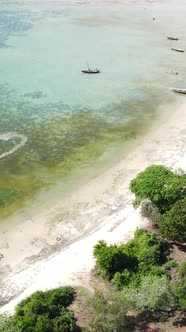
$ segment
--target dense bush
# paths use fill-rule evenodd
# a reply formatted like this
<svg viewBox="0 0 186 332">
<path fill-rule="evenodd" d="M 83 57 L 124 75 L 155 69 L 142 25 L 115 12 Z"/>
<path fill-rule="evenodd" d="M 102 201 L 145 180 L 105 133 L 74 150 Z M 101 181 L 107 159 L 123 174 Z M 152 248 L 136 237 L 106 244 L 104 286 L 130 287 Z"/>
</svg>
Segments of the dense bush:
<svg viewBox="0 0 186 332">
<path fill-rule="evenodd" d="M 17 332 L 59 332 L 75 332 L 80 331 L 76 324 L 75 320 L 72 313 L 67 308 L 72 302 L 74 298 L 74 290 L 69 287 L 62 288 L 51 290 L 45 292 L 39 291 L 33 294 L 29 297 L 21 302 L 16 308 L 15 314 L 11 317 L 6 319 L 2 323 L 4 330 L 12 332 L 16 331 Z M 9 326 L 9 329 L 6 327 Z"/>
<path fill-rule="evenodd" d="M 104 277 L 111 279 L 116 271 L 123 271 L 123 270 L 127 265 L 128 260 L 128 256 L 122 252 L 121 248 L 115 245 L 106 246 L 108 245 L 103 241 L 99 241 L 98 244 L 95 245 L 93 253 L 96 258 L 97 265 L 99 270 L 100 274 Z"/>
<path fill-rule="evenodd" d="M 179 175 L 172 172 L 163 166 L 159 165 L 160 166 L 152 165 L 142 172 L 138 174 L 136 178 L 131 181 L 130 187 L 132 192 L 135 193 L 137 201 L 139 202 L 147 198 L 151 200 L 151 201 L 159 210 L 162 213 L 169 210 L 176 201 L 185 197 L 186 195 L 186 175 Z"/>
<path fill-rule="evenodd" d="M 171 209 L 159 217 L 158 221 L 159 231 L 162 236 L 171 240 L 181 242 L 186 242 L 186 197 L 183 199 L 178 201 L 173 205 Z"/>
<path fill-rule="evenodd" d="M 88 324 L 87 328 L 85 328 L 85 332 L 115 332 L 113 331 L 122 332 L 129 332 L 133 331 L 133 325 L 131 319 L 127 315 L 128 308 L 124 300 L 122 295 L 115 292 L 107 292 L 105 289 L 104 292 L 96 291 L 94 295 L 90 298 L 88 300 L 86 304 L 86 309 L 88 308 L 92 315 L 92 316 Z"/>
<path fill-rule="evenodd" d="M 186 275 L 184 278 L 183 277 L 179 283 L 178 282 L 177 289 L 177 294 L 179 301 L 180 306 L 185 310 L 186 310 Z"/>
<path fill-rule="evenodd" d="M 112 281 L 120 290 L 124 286 L 129 285 L 133 287 L 138 287 L 142 279 L 146 275 L 153 274 L 158 276 L 166 273 L 158 267 L 166 261 L 167 245 L 163 242 L 159 240 L 155 234 L 151 234 L 144 230 L 137 230 L 135 233 L 135 238 L 127 243 L 119 246 L 113 245 L 108 246 L 104 241 L 100 241 L 94 248 L 94 254 L 96 261 L 99 273 L 103 276 L 109 279 L 112 279 Z"/>
<path fill-rule="evenodd" d="M 183 262 L 179 267 L 178 269 L 179 271 L 180 278 L 182 278 L 186 277 L 186 262 Z"/>
<path fill-rule="evenodd" d="M 144 263 L 145 265 L 145 269 L 150 269 L 152 265 L 159 265 L 165 261 L 166 259 L 166 254 L 168 250 L 168 244 L 158 239 L 156 235 L 148 232 L 148 231 L 141 229 L 137 229 L 139 230 L 136 230 L 134 239 L 123 245 L 121 245 L 122 251 L 129 255 L 130 257 L 132 256 L 136 258 L 138 262 L 138 269 L 140 264 Z"/>
<path fill-rule="evenodd" d="M 175 306 L 176 302 L 176 297 L 172 286 L 169 279 L 165 276 L 150 276 L 144 277 L 138 289 L 133 288 L 125 289 L 123 291 L 125 301 L 132 307 L 140 312 L 149 311 L 155 312 L 162 311 L 169 311 Z"/>
<path fill-rule="evenodd" d="M 0 316 L 0 332 L 18 332 L 18 331 L 14 324 L 14 318 L 11 316 L 9 316 L 5 314 L 1 315 Z"/>
</svg>

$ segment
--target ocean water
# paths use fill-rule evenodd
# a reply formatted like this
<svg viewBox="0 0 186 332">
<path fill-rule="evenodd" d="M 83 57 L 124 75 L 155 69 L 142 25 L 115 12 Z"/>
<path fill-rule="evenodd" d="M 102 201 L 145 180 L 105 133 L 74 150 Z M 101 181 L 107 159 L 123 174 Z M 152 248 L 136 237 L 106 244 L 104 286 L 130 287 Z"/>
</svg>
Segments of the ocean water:
<svg viewBox="0 0 186 332">
<path fill-rule="evenodd" d="M 161 105 L 175 102 L 181 97 L 174 96 L 169 90 L 170 86 L 183 86 L 186 67 L 185 54 L 173 52 L 169 48 L 176 45 L 181 48 L 186 46 L 185 18 L 186 10 L 185 5 L 170 5 L 166 2 L 159 4 L 139 3 L 141 4 L 118 4 L 51 1 L 30 2 L 14 1 L 2 1 L 0 9 L 0 214 L 2 218 L 13 210 L 17 209 L 41 190 L 53 188 L 57 185 L 63 188 L 77 170 L 82 174 L 91 167 L 93 174 L 97 167 L 112 160 L 118 150 L 122 150 L 127 143 L 138 138 L 154 120 Z M 86 75 L 81 73 L 81 69 L 88 66 L 92 68 L 98 67 L 102 72 L 98 75 Z M 175 35 L 181 39 L 177 42 L 170 42 L 165 37 L 169 35 Z M 171 75 L 168 70 L 177 70 L 180 75 Z"/>
</svg>

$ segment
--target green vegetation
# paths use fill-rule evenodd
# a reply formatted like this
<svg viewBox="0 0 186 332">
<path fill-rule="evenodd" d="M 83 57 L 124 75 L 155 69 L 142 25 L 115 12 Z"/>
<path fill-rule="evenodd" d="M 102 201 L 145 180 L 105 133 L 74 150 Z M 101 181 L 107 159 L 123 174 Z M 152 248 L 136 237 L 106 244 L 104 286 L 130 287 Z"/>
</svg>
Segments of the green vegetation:
<svg viewBox="0 0 186 332">
<path fill-rule="evenodd" d="M 183 200 L 179 200 L 173 205 L 171 209 L 158 218 L 158 222 L 159 230 L 161 235 L 166 238 L 170 240 L 172 240 L 180 242 L 186 242 L 186 196 Z"/>
<path fill-rule="evenodd" d="M 186 310 L 186 275 L 185 278 L 184 276 L 178 284 L 177 287 L 177 294 L 179 302 L 180 305 L 182 309 Z"/>
<path fill-rule="evenodd" d="M 134 286 L 138 285 L 144 276 L 149 275 L 161 275 L 165 273 L 160 267 L 167 259 L 166 255 L 167 253 L 167 244 L 159 240 L 155 234 L 151 234 L 144 230 L 137 230 L 135 233 L 135 238 L 127 243 L 119 246 L 113 245 L 108 246 L 104 241 L 100 241 L 94 248 L 94 256 L 95 256 L 98 269 L 98 272 L 104 277 L 110 280 L 121 290 L 124 286 Z"/>
<path fill-rule="evenodd" d="M 39 291 L 35 293 L 26 299 L 21 302 L 16 308 L 16 311 L 13 317 L 7 318 L 6 316 L 2 316 L 1 319 L 0 331 L 21 332 L 62 332 L 76 332 L 81 331 L 76 324 L 73 314 L 66 308 L 73 302 L 75 293 L 73 289 L 69 287 L 65 287 L 44 292 Z"/>
<path fill-rule="evenodd" d="M 132 180 L 130 186 L 131 190 L 136 196 L 136 202 L 140 203 L 144 199 L 150 199 L 153 204 L 159 209 L 160 213 L 163 213 L 171 209 L 172 205 L 178 201 L 186 196 L 186 175 L 181 175 L 175 174 L 163 166 L 152 165 L 142 172 L 138 174 L 136 178 Z"/>
<path fill-rule="evenodd" d="M 0 316 L 0 332 L 18 332 L 18 331 L 14 324 L 14 318 L 11 316 L 9 316 L 5 314 Z"/>
<path fill-rule="evenodd" d="M 143 172 L 139 173 L 136 178 L 131 181 L 131 189 L 136 195 L 135 204 L 142 202 L 141 210 L 142 215 L 149 218 L 159 226 L 159 232 L 161 236 L 174 241 L 186 243 L 186 175 L 179 175 L 172 172 L 163 166 L 158 166 L 154 165 L 149 167 Z"/>
<path fill-rule="evenodd" d="M 135 309 L 139 312 L 143 312 L 150 311 L 162 315 L 163 310 L 165 312 L 175 307 L 176 303 L 176 296 L 173 287 L 170 282 L 166 275 L 161 276 L 151 275 L 145 277 L 144 277 L 139 287 L 137 288 L 128 288 L 124 290 L 124 298 L 126 302 L 131 307 Z"/>
<path fill-rule="evenodd" d="M 179 273 L 180 279 L 178 284 L 177 285 L 176 292 L 178 297 L 179 303 L 182 309 L 186 310 L 186 262 L 183 262 L 179 267 Z"/>
<path fill-rule="evenodd" d="M 186 308 L 186 262 L 179 266 L 177 262 L 169 257 L 170 244 L 161 240 L 156 235 L 140 229 L 136 231 L 134 239 L 125 244 L 119 245 L 108 245 L 103 241 L 98 242 L 94 248 L 94 253 L 99 274 L 113 283 L 120 292 L 124 304 L 130 309 L 136 310 L 139 313 L 148 313 L 157 318 L 167 317 L 171 312 L 179 307 Z M 179 271 L 180 276 L 179 281 L 176 286 L 172 281 L 171 271 L 175 269 Z"/>
<path fill-rule="evenodd" d="M 86 327 L 84 332 L 111 332 L 115 331 L 120 332 L 129 332 L 133 331 L 133 325 L 131 319 L 127 315 L 128 307 L 121 294 L 111 291 L 109 292 L 105 290 L 105 292 L 95 291 L 94 295 L 90 297 L 86 303 L 86 307 L 92 313 L 91 318 Z"/>
<path fill-rule="evenodd" d="M 157 314 L 160 312 L 168 312 L 178 307 L 178 302 L 181 308 L 186 309 L 186 262 L 179 266 L 177 262 L 168 258 L 169 244 L 158 239 L 157 235 L 151 234 L 143 230 L 137 230 L 135 234 L 135 238 L 127 243 L 119 246 L 114 245 L 108 246 L 105 242 L 101 241 L 94 247 L 94 254 L 97 263 L 98 271 L 102 276 L 110 280 L 122 291 L 124 300 L 130 307 L 140 312 L 152 312 Z M 136 197 L 134 205 L 139 205 L 141 202 L 141 213 L 159 226 L 159 234 L 166 239 L 184 243 L 186 240 L 186 176 L 175 174 L 163 166 L 159 166 L 153 165 L 137 175 L 135 179 L 131 181 L 131 190 L 135 193 Z M 178 269 L 179 273 L 176 286 L 172 282 L 171 269 Z"/>
<path fill-rule="evenodd" d="M 7 204 L 11 202 L 11 203 L 16 200 L 16 199 L 20 194 L 21 193 L 17 191 L 10 188 L 1 187 L 0 190 L 0 207 L 4 207 Z"/>
<path fill-rule="evenodd" d="M 186 262 L 183 262 L 179 267 L 179 273 L 181 278 L 182 278 L 186 277 Z"/>
<path fill-rule="evenodd" d="M 96 258 L 97 265 L 100 273 L 102 276 L 107 278 L 110 280 L 118 270 L 121 273 L 128 264 L 128 256 L 123 252 L 121 248 L 116 246 L 116 245 L 107 246 L 107 244 L 103 241 L 99 241 L 97 245 L 94 248 L 94 255 Z"/>
</svg>

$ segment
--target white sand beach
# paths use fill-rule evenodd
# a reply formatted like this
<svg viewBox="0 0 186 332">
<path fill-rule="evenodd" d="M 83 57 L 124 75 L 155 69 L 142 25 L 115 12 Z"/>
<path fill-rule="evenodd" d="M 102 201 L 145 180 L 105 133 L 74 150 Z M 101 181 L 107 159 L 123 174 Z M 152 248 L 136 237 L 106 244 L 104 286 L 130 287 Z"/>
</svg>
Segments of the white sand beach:
<svg viewBox="0 0 186 332">
<path fill-rule="evenodd" d="M 174 170 L 181 168 L 186 172 L 186 103 L 183 96 L 180 96 L 180 106 L 166 111 L 153 130 L 135 144 L 135 146 L 121 161 L 72 192 L 51 206 L 47 202 L 40 212 L 34 211 L 32 215 L 27 215 L 26 207 L 20 215 L 19 222 L 12 226 L 12 220 L 8 223 L 1 223 L 0 253 L 4 256 L 1 261 L 1 312 L 12 311 L 18 302 L 35 291 L 48 289 L 64 285 L 79 285 L 89 287 L 89 281 L 90 273 L 94 265 L 92 250 L 96 242 L 103 239 L 109 243 L 125 242 L 132 237 L 136 228 L 148 226 L 148 221 L 140 216 L 139 211 L 134 209 L 132 205 L 133 196 L 129 189 L 130 181 L 136 174 L 152 164 L 162 164 Z"/>
</svg>

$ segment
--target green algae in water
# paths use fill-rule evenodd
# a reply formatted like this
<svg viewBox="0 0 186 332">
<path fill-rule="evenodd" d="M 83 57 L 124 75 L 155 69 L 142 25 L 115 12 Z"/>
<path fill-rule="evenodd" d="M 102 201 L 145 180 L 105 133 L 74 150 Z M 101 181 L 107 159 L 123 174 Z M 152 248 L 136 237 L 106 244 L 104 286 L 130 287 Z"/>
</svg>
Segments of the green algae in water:
<svg viewBox="0 0 186 332">
<path fill-rule="evenodd" d="M 5 207 L 9 204 L 12 204 L 19 196 L 20 194 L 21 193 L 15 190 L 13 190 L 10 188 L 5 188 L 1 187 L 0 190 L 0 208 Z"/>
<path fill-rule="evenodd" d="M 149 92 L 149 97 L 146 95 L 135 100 L 124 100 L 117 104 L 108 105 L 97 110 L 87 108 L 71 107 L 60 102 L 56 103 L 34 103 L 23 96 L 2 87 L 1 94 L 0 114 L 3 121 L 0 124 L 0 133 L 9 132 L 14 132 L 28 137 L 26 144 L 14 153 L 0 160 L 0 188 L 2 188 L 2 202 L 1 207 L 6 207 L 10 204 L 17 202 L 19 204 L 35 194 L 40 189 L 45 187 L 48 188 L 55 185 L 59 179 L 65 181 L 73 170 L 86 168 L 97 164 L 102 161 L 103 154 L 113 147 L 117 147 L 126 143 L 144 133 L 145 128 L 153 121 L 157 108 L 160 102 L 158 95 L 158 91 L 153 94 Z M 57 178 L 53 175 L 57 173 Z M 12 144 L 17 142 L 10 142 Z"/>
</svg>

